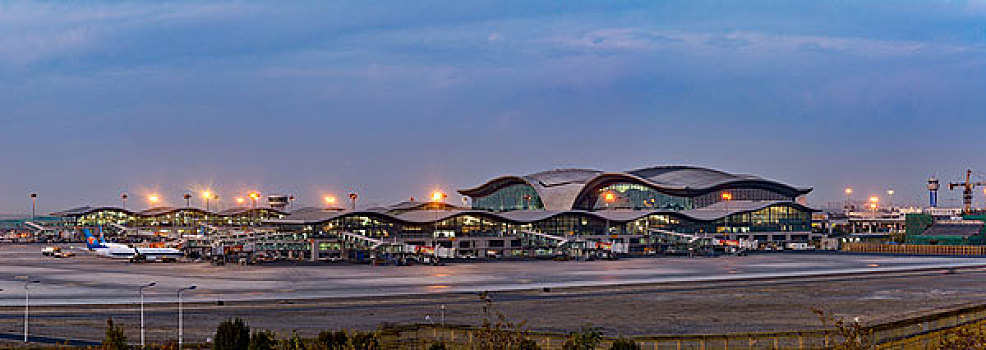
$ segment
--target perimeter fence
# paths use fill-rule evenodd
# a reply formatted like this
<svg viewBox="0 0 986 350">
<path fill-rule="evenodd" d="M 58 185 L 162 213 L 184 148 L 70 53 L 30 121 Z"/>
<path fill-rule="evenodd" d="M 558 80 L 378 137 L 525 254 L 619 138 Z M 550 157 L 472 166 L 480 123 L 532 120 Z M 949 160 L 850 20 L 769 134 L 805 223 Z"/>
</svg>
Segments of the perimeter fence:
<svg viewBox="0 0 986 350">
<path fill-rule="evenodd" d="M 644 349 L 812 349 L 828 348 L 846 341 L 835 328 L 822 330 L 681 335 L 635 336 L 629 337 Z M 907 319 L 863 327 L 861 334 L 867 334 L 869 338 L 863 343 L 871 343 L 875 349 L 933 349 L 945 334 L 959 327 L 976 327 L 982 330 L 986 325 L 986 305 L 978 305 Z M 447 326 L 421 324 L 391 327 L 381 331 L 381 341 L 386 347 L 396 349 L 427 349 L 431 344 L 442 343 L 453 349 L 470 349 L 478 347 L 477 328 L 468 326 Z M 567 338 L 567 334 L 544 332 L 529 332 L 528 336 L 545 350 L 561 349 Z M 605 337 L 601 348 L 607 348 L 616 338 Z"/>
</svg>

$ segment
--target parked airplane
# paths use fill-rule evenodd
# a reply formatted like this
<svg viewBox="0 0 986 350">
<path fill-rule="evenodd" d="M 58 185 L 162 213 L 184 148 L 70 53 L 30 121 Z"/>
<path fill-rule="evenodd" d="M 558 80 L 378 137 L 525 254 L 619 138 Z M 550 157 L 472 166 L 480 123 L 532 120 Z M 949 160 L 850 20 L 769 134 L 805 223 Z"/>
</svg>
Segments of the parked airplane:
<svg viewBox="0 0 986 350">
<path fill-rule="evenodd" d="M 139 248 L 124 244 L 106 242 L 102 237 L 96 238 L 89 229 L 84 228 L 83 232 L 86 238 L 86 243 L 87 249 L 99 256 L 117 259 L 146 260 L 149 261 L 162 261 L 173 260 L 182 257 L 184 254 L 179 250 L 171 248 Z"/>
</svg>

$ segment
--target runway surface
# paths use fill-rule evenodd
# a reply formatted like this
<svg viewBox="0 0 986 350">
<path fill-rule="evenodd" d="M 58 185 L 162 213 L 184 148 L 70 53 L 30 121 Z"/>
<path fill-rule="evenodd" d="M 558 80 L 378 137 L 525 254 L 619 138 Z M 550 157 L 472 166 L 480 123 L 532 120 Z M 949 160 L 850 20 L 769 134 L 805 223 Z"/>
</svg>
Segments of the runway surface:
<svg viewBox="0 0 986 350">
<path fill-rule="evenodd" d="M 177 288 L 196 284 L 196 290 L 186 292 L 184 299 L 191 302 L 316 299 L 438 294 L 453 292 L 499 291 L 554 288 L 629 285 L 702 281 L 722 281 L 777 277 L 796 277 L 873 272 L 909 271 L 934 268 L 986 266 L 986 258 L 932 257 L 906 257 L 805 253 L 764 254 L 739 257 L 699 258 L 645 258 L 614 261 L 568 262 L 545 261 L 529 262 L 464 263 L 443 266 L 410 266 L 406 267 L 333 264 L 282 266 L 212 266 L 206 263 L 138 264 L 95 257 L 84 253 L 68 259 L 42 258 L 39 246 L 7 246 L 0 248 L 0 306 L 15 306 L 24 304 L 23 280 L 27 278 L 40 280 L 41 284 L 31 285 L 31 305 L 118 304 L 133 304 L 137 295 L 135 286 L 155 280 L 159 285 L 146 291 L 146 303 L 170 303 L 175 301 Z"/>
</svg>

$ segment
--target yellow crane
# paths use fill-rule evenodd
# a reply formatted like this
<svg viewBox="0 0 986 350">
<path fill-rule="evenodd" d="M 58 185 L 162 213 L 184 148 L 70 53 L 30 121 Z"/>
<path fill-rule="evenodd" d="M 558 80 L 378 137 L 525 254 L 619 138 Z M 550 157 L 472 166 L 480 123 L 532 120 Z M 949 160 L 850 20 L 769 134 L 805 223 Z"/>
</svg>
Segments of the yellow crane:
<svg viewBox="0 0 986 350">
<path fill-rule="evenodd" d="M 970 214 L 972 210 L 972 205 L 973 191 L 975 187 L 979 187 L 986 186 L 986 182 L 972 182 L 971 180 L 972 170 L 967 170 L 964 182 L 953 182 L 948 184 L 949 189 L 950 191 L 958 187 L 963 187 L 963 192 L 964 214 Z"/>
</svg>

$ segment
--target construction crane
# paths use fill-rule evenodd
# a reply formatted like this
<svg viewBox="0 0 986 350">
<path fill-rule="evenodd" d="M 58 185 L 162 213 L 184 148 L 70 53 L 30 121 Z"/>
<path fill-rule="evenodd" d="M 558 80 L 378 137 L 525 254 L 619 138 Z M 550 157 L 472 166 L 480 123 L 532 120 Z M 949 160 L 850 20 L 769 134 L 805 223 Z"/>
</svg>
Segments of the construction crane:
<svg viewBox="0 0 986 350">
<path fill-rule="evenodd" d="M 972 182 L 971 180 L 972 170 L 967 170 L 965 178 L 965 182 L 953 182 L 948 184 L 948 186 L 950 191 L 958 187 L 963 187 L 963 192 L 964 214 L 971 214 L 972 210 L 972 205 L 973 191 L 975 187 L 979 187 L 986 186 L 986 182 Z"/>
</svg>

